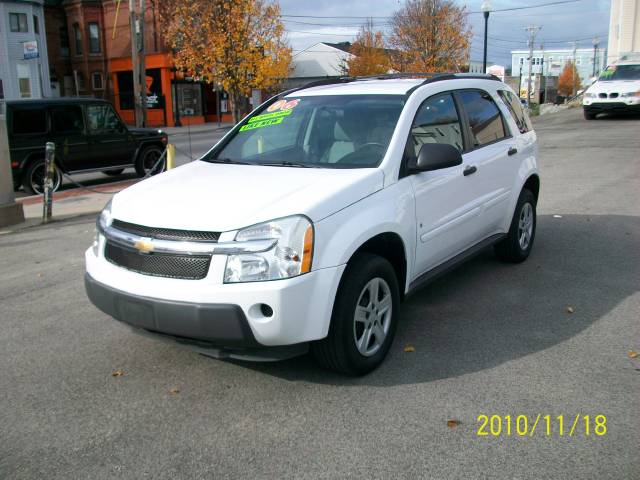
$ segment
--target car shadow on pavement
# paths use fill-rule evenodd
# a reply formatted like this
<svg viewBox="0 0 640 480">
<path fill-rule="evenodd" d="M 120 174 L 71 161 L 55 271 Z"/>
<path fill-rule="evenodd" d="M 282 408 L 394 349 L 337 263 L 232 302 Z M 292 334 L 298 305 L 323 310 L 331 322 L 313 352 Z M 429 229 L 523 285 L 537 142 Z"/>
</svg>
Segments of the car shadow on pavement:
<svg viewBox="0 0 640 480">
<path fill-rule="evenodd" d="M 564 215 L 560 216 L 543 215 L 538 217 L 537 235 L 531 256 L 526 262 L 517 265 L 501 263 L 488 251 L 424 288 L 401 306 L 401 319 L 393 345 L 385 362 L 375 371 L 361 378 L 345 377 L 320 369 L 309 355 L 281 362 L 264 364 L 240 362 L 233 363 L 290 381 L 301 381 L 324 384 L 389 386 L 428 382 L 485 370 L 557 345 L 576 335 L 604 316 L 626 298 L 638 290 L 640 254 L 636 241 L 640 238 L 640 217 L 612 215 Z M 415 352 L 406 353 L 403 348 L 408 345 L 414 346 Z"/>
</svg>

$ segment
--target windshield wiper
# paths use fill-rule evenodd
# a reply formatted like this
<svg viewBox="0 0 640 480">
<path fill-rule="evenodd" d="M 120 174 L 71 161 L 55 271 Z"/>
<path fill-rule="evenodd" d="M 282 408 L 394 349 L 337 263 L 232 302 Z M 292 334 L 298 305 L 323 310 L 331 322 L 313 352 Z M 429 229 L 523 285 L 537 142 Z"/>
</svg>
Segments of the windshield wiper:
<svg viewBox="0 0 640 480">
<path fill-rule="evenodd" d="M 236 160 L 235 160 L 228 158 L 215 158 L 211 159 L 205 160 L 211 163 L 236 164 L 247 165 L 251 165 L 252 163 Z"/>
<path fill-rule="evenodd" d="M 267 166 L 280 166 L 288 167 L 311 168 L 319 168 L 317 165 L 305 163 L 285 161 L 279 162 L 262 162 L 258 165 Z"/>
</svg>

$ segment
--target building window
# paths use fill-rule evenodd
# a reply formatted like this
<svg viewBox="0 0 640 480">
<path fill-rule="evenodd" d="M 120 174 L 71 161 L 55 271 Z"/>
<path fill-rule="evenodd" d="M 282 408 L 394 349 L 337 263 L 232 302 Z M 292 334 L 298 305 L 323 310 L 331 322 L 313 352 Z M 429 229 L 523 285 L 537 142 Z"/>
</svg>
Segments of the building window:
<svg viewBox="0 0 640 480">
<path fill-rule="evenodd" d="M 577 66 L 581 65 L 581 63 L 582 57 L 576 57 L 575 63 Z"/>
<path fill-rule="evenodd" d="M 523 66 L 524 62 L 524 58 L 522 57 L 520 57 L 519 60 L 519 65 L 522 66 Z"/>
<path fill-rule="evenodd" d="M 75 48 L 75 54 L 78 55 L 82 55 L 83 51 L 82 46 L 82 35 L 81 31 L 80 26 L 77 22 L 73 24 L 73 29 Z"/>
<path fill-rule="evenodd" d="M 70 53 L 69 46 L 69 39 L 68 30 L 66 26 L 60 27 L 59 32 L 60 51 L 60 55 L 64 57 L 68 57 Z"/>
<path fill-rule="evenodd" d="M 85 91 L 85 83 L 83 73 L 79 72 L 76 72 L 76 79 L 78 91 L 82 92 Z"/>
<path fill-rule="evenodd" d="M 30 70 L 29 65 L 22 63 L 17 63 L 17 74 L 19 90 L 20 94 L 20 98 L 32 98 L 31 89 L 31 74 Z"/>
<path fill-rule="evenodd" d="M 92 22 L 88 24 L 89 38 L 89 52 L 93 54 L 101 52 L 100 39 L 100 34 L 99 27 L 98 23 Z"/>
<path fill-rule="evenodd" d="M 22 13 L 9 13 L 10 23 L 10 32 L 28 32 L 27 15 Z"/>
<path fill-rule="evenodd" d="M 39 21 L 38 16 L 34 15 L 33 14 L 34 32 L 35 34 L 39 34 Z"/>
<path fill-rule="evenodd" d="M 103 82 L 103 77 L 101 72 L 93 72 L 91 77 L 92 79 L 92 86 L 93 90 L 102 90 L 104 89 Z"/>
</svg>

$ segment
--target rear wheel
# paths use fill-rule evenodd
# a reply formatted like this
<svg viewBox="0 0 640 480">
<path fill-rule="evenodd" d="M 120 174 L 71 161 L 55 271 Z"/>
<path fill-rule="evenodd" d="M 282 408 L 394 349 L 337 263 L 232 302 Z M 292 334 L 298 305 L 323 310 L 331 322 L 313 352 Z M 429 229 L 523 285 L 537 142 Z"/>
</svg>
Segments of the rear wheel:
<svg viewBox="0 0 640 480">
<path fill-rule="evenodd" d="M 393 267 L 387 260 L 379 256 L 365 253 L 355 255 L 347 267 L 336 296 L 329 333 L 326 338 L 311 344 L 312 352 L 319 364 L 328 369 L 351 375 L 363 375 L 373 370 L 383 361 L 391 346 L 396 330 L 399 306 L 399 293 L 398 284 Z"/>
<path fill-rule="evenodd" d="M 597 114 L 590 112 L 586 109 L 583 109 L 584 118 L 587 120 L 593 120 L 595 119 Z"/>
<path fill-rule="evenodd" d="M 25 192 L 35 195 L 39 195 L 44 193 L 45 167 L 45 163 L 44 159 L 39 159 L 31 163 L 26 170 L 22 180 L 22 184 Z M 53 186 L 53 191 L 56 191 L 60 186 L 62 182 L 62 174 L 56 165 L 54 173 Z"/>
<path fill-rule="evenodd" d="M 158 163 L 159 160 L 163 153 L 163 149 L 157 146 L 147 146 L 142 149 L 135 163 L 135 170 L 140 177 L 143 177 L 149 174 L 154 175 L 163 172 L 166 167 L 166 158 L 164 158 Z"/>
<path fill-rule="evenodd" d="M 536 229 L 536 203 L 534 195 L 530 190 L 524 189 L 520 194 L 507 236 L 494 247 L 495 252 L 498 258 L 504 261 L 516 263 L 524 261 L 529 255 L 533 245 Z"/>
</svg>

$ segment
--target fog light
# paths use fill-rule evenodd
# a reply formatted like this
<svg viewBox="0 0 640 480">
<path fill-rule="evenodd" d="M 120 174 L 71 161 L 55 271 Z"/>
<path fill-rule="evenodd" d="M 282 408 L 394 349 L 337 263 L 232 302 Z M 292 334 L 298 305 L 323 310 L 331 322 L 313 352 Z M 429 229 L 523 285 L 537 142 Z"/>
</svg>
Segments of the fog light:
<svg viewBox="0 0 640 480">
<path fill-rule="evenodd" d="M 272 317 L 273 315 L 273 310 L 269 305 L 265 304 L 260 304 L 260 310 L 263 316 L 268 317 Z"/>
</svg>

